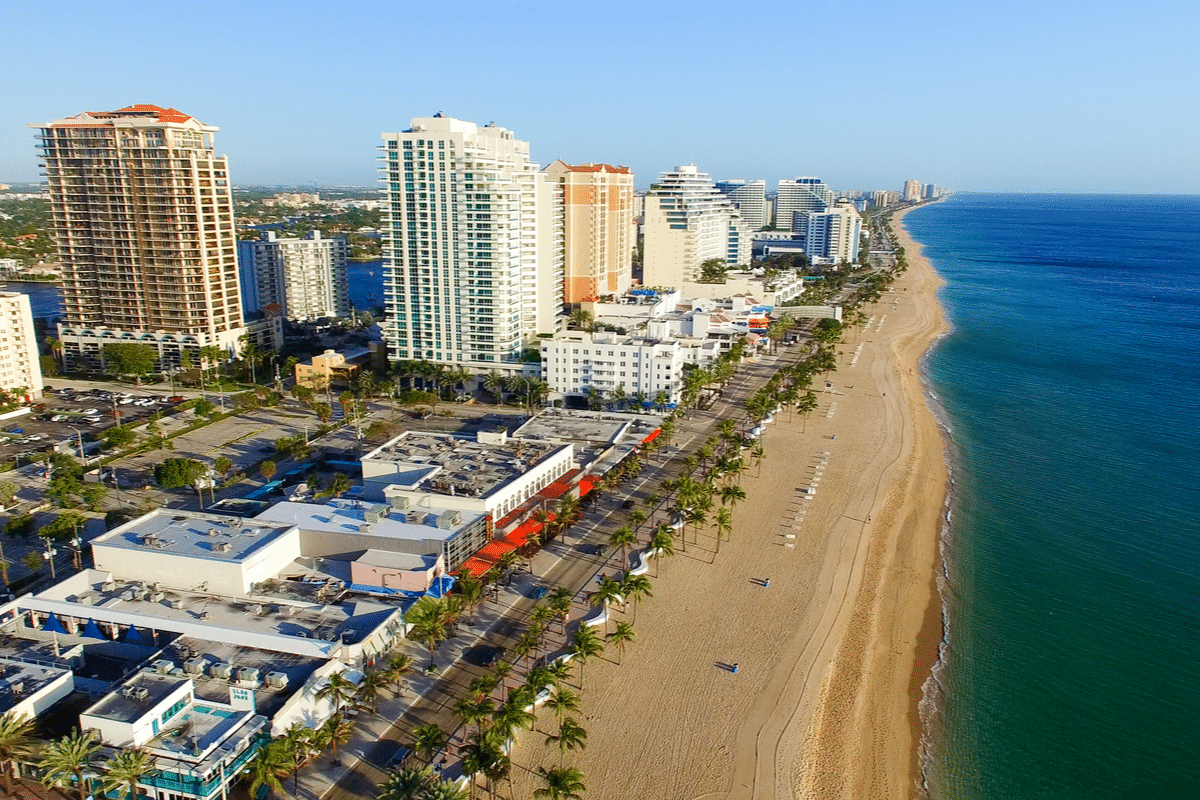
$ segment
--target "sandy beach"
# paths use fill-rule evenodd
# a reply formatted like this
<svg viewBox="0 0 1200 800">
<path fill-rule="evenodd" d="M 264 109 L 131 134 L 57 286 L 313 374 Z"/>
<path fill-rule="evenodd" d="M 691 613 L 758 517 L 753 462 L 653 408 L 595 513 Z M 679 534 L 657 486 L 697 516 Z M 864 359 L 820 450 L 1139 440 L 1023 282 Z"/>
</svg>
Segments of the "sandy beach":
<svg viewBox="0 0 1200 800">
<path fill-rule="evenodd" d="M 587 749 L 566 759 L 584 772 L 588 798 L 732 798 L 896 798 L 917 796 L 920 686 L 935 658 L 941 623 L 933 576 L 947 484 L 943 442 L 923 395 L 917 360 L 945 327 L 935 294 L 940 281 L 898 223 L 903 211 L 893 218 L 910 267 L 879 302 L 865 308 L 871 323 L 847 334 L 830 391 L 819 394 L 820 407 L 806 419 L 783 412 L 764 434 L 765 459 L 742 477 L 749 499 L 735 507 L 732 539 L 718 546 L 711 528 L 651 573 L 654 596 L 623 615 L 634 623 L 638 639 L 620 656 L 614 649 L 585 665 L 582 721 L 589 734 Z M 551 713 L 541 712 L 536 732 L 521 736 L 512 760 L 518 765 L 557 763 L 558 755 L 541 742 L 555 727 Z M 515 797 L 529 796 L 540 781 L 519 766 L 514 769 Z"/>
</svg>

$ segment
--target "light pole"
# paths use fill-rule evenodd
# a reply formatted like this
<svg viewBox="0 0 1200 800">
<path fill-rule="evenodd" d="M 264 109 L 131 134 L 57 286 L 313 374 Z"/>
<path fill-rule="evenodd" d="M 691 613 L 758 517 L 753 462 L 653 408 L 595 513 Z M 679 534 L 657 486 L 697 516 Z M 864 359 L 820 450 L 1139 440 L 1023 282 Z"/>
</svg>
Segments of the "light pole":
<svg viewBox="0 0 1200 800">
<path fill-rule="evenodd" d="M 78 573 L 82 568 L 81 550 L 82 542 L 78 535 L 77 525 L 74 537 L 70 541 L 70 549 L 72 550 L 74 567 Z"/>
<path fill-rule="evenodd" d="M 75 433 L 78 439 L 79 447 L 79 455 L 85 466 L 87 465 L 88 461 L 85 454 L 82 436 L 80 431 L 72 426 L 66 426 Z"/>
<path fill-rule="evenodd" d="M 49 563 L 52 579 L 52 580 L 56 580 L 56 570 L 54 562 L 54 557 L 57 552 L 51 545 L 50 539 L 47 536 L 44 540 L 46 551 L 42 555 L 43 559 Z"/>
</svg>

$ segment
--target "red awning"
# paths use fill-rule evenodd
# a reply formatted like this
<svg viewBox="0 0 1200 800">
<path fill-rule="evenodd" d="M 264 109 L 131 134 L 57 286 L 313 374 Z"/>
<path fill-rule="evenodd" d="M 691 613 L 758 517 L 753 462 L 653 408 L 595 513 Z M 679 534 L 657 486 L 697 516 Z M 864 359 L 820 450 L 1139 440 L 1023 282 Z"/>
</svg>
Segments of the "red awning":
<svg viewBox="0 0 1200 800">
<path fill-rule="evenodd" d="M 643 439 L 643 443 L 647 443 L 657 438 L 661 433 L 661 428 L 657 428 Z"/>
<path fill-rule="evenodd" d="M 477 558 L 470 558 L 461 564 L 457 571 L 459 575 L 469 573 L 476 577 L 481 577 L 489 571 L 494 564 L 485 562 Z"/>
<path fill-rule="evenodd" d="M 589 476 L 581 479 L 578 486 L 579 490 L 579 499 L 585 496 L 594 489 L 599 482 L 599 478 Z"/>
<path fill-rule="evenodd" d="M 560 479 L 544 487 L 538 495 L 551 499 L 557 499 L 566 493 L 570 488 L 568 481 L 565 479 Z"/>
<path fill-rule="evenodd" d="M 503 540 L 518 548 L 524 546 L 530 538 L 537 534 L 543 527 L 541 523 L 533 519 L 528 519 L 506 536 Z"/>
<path fill-rule="evenodd" d="M 502 540 L 493 540 L 478 551 L 473 558 L 478 559 L 492 563 L 496 563 L 504 553 L 517 549 L 513 545 Z"/>
</svg>

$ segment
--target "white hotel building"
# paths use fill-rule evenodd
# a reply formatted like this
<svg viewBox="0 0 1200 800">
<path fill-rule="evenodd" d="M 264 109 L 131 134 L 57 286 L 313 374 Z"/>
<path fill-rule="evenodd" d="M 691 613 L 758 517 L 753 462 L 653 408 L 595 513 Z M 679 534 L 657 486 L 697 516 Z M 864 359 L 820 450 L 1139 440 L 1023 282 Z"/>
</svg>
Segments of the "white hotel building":
<svg viewBox="0 0 1200 800">
<path fill-rule="evenodd" d="M 561 203 L 554 202 L 556 187 L 530 158 L 529 146 L 506 129 L 437 116 L 413 119 L 409 130 L 384 134 L 379 156 L 385 203 L 382 225 L 386 318 L 382 326 L 392 359 L 421 359 L 479 370 L 519 370 L 522 346 L 537 333 L 555 330 L 563 292 Z"/>
<path fill-rule="evenodd" d="M 305 321 L 326 317 L 347 317 L 350 313 L 347 273 L 347 246 L 344 238 L 325 238 L 315 229 L 301 237 L 279 238 L 274 231 L 265 231 L 260 240 L 238 242 L 238 256 L 245 310 L 250 314 L 274 304 L 281 307 L 287 319 Z"/>
<path fill-rule="evenodd" d="M 43 379 L 40 366 L 37 338 L 34 327 L 29 295 L 12 292 L 0 292 L 0 388 L 7 390 L 23 388 L 28 399 L 41 398 L 43 391 Z"/>
</svg>

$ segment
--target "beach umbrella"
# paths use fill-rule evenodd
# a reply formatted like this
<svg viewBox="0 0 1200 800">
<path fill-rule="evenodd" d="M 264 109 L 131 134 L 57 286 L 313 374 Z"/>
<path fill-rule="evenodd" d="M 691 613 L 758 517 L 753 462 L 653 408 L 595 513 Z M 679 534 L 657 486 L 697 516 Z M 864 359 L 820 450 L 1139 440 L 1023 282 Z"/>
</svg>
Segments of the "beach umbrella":
<svg viewBox="0 0 1200 800">
<path fill-rule="evenodd" d="M 89 618 L 81 635 L 87 637 L 105 640 L 106 638 L 92 618 Z"/>
</svg>

